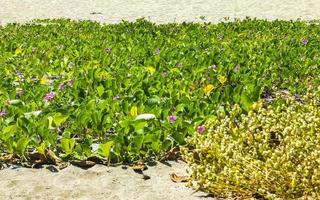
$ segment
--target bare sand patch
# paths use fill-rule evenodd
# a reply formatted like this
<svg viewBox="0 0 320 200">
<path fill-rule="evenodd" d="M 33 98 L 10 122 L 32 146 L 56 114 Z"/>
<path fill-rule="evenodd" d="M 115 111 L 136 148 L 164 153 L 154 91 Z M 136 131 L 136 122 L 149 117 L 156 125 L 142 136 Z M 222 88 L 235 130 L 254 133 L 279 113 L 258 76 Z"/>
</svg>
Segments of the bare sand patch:
<svg viewBox="0 0 320 200">
<path fill-rule="evenodd" d="M 144 17 L 158 23 L 190 21 L 202 21 L 218 22 L 225 17 L 236 18 L 243 18 L 247 16 L 254 18 L 255 17 L 263 19 L 283 19 L 287 20 L 291 19 L 295 20 L 299 18 L 306 20 L 315 19 L 320 19 L 320 5 L 319 0 L 226 0 L 0 0 L 0 23 L 17 22 L 25 22 L 33 19 L 60 18 L 83 19 L 96 20 L 100 22 L 113 23 L 117 23 L 123 20 L 127 20 L 132 21 L 138 18 Z M 205 17 L 205 20 L 200 18 Z"/>
<path fill-rule="evenodd" d="M 243 18 L 247 16 L 255 18 L 274 20 L 274 19 L 295 20 L 300 18 L 304 20 L 320 19 L 320 4 L 318 0 L 194 0 L 0 0 L 0 25 L 12 22 L 26 22 L 33 19 L 64 18 L 94 20 L 107 23 L 117 23 L 123 20 L 133 20 L 144 17 L 156 23 L 179 22 L 220 22 L 224 17 L 237 18 Z M 200 192 L 194 194 L 192 189 L 185 187 L 185 183 L 173 183 L 168 174 L 174 172 L 184 176 L 186 167 L 184 163 L 178 162 L 169 162 L 170 166 L 159 163 L 155 166 L 151 167 L 144 173 L 152 178 L 145 181 L 141 175 L 134 172 L 130 169 L 125 170 L 120 167 L 109 167 L 98 165 L 86 170 L 71 166 L 57 173 L 51 172 L 47 169 L 33 169 L 21 168 L 0 170 L 0 199 L 111 199 L 115 200 L 119 199 L 130 200 L 139 199 L 143 200 L 172 199 L 194 200 L 211 198 Z"/>
<path fill-rule="evenodd" d="M 130 200 L 164 200 L 162 199 L 173 200 L 177 199 L 186 200 L 196 200 L 203 199 L 210 200 L 212 198 L 201 192 L 194 193 L 194 190 L 186 187 L 186 183 L 175 183 L 170 180 L 169 173 L 175 173 L 178 175 L 186 175 L 186 165 L 182 162 L 174 162 L 170 161 L 165 164 L 158 162 L 155 166 L 151 166 L 143 173 L 151 178 L 145 181 L 142 175 L 135 172 L 129 167 L 123 170 L 123 166 L 113 167 L 109 167 L 102 165 L 97 165 L 86 170 L 74 166 L 70 166 L 58 172 L 52 172 L 46 168 L 40 169 L 33 169 L 20 167 L 15 169 L 5 169 L 0 171 L 0 199 L 68 199 L 97 199 Z"/>
</svg>

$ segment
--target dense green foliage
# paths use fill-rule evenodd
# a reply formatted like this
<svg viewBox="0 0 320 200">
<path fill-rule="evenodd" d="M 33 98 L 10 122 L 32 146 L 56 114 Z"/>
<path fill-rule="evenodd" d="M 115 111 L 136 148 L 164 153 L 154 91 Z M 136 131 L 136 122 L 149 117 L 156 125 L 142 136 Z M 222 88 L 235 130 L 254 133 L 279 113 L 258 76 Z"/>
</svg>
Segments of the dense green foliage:
<svg viewBox="0 0 320 200">
<path fill-rule="evenodd" d="M 319 73 L 320 56 L 319 52 L 320 26 L 297 22 L 248 20 L 215 24 L 201 24 L 189 23 L 156 25 L 144 20 L 139 20 L 133 23 L 128 22 L 112 25 L 103 25 L 88 21 L 77 22 L 66 20 L 40 21 L 27 25 L 11 24 L 0 28 L 0 115 L 0 152 L 23 156 L 27 150 L 35 149 L 40 153 L 47 149 L 54 150 L 60 157 L 75 159 L 83 159 L 94 154 L 110 159 L 115 162 L 130 161 L 160 156 L 176 144 L 185 144 L 185 136 L 194 134 L 195 130 L 203 132 L 204 127 L 200 126 L 209 117 L 213 115 L 227 102 L 231 104 L 238 103 L 247 113 L 252 103 L 276 90 L 287 90 L 293 93 L 302 93 L 307 86 L 319 83 L 319 77 L 312 76 Z M 144 120 L 135 120 L 145 113 L 156 115 L 154 119 Z"/>
<path fill-rule="evenodd" d="M 248 114 L 242 114 L 239 105 L 234 105 L 228 115 L 222 114 L 208 120 L 208 134 L 196 134 L 188 140 L 191 149 L 184 149 L 184 157 L 191 167 L 192 180 L 196 180 L 198 187 L 205 191 L 224 196 L 234 195 L 245 197 L 259 196 L 269 199 L 279 198 L 284 199 L 306 198 L 319 199 L 320 191 L 320 147 L 319 143 L 320 133 L 320 121 L 319 92 L 304 97 L 302 103 L 293 98 L 286 103 L 275 107 L 266 105 L 262 106 L 261 102 L 256 104 Z"/>
</svg>

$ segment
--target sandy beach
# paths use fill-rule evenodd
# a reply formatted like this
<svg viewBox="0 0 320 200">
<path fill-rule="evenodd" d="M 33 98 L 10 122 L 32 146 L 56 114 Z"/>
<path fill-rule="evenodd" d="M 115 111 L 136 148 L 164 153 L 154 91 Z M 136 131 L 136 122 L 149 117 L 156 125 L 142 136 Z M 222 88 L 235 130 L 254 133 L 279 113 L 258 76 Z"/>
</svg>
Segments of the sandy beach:
<svg viewBox="0 0 320 200">
<path fill-rule="evenodd" d="M 161 200 L 165 199 L 169 200 L 180 199 L 187 200 L 214 199 L 201 192 L 194 193 L 194 190 L 186 187 L 186 183 L 174 183 L 170 178 L 169 173 L 175 173 L 178 175 L 186 175 L 186 167 L 184 163 L 180 162 L 167 162 L 166 164 L 158 163 L 154 166 L 147 167 L 149 168 L 143 173 L 151 178 L 146 181 L 142 175 L 135 172 L 129 167 L 124 170 L 124 166 L 116 167 L 109 167 L 102 165 L 97 165 L 86 170 L 74 166 L 70 166 L 58 172 L 53 172 L 51 165 L 51 172 L 48 168 L 36 169 L 32 169 L 19 167 L 14 169 L 5 169 L 0 171 L 0 199 L 36 199 L 34 200 L 43 199 L 49 200 L 54 199 L 80 199 L 84 200 L 99 199 L 126 200 Z"/>
<path fill-rule="evenodd" d="M 274 20 L 274 19 L 295 20 L 300 19 L 305 20 L 320 19 L 320 0 L 0 0 L 0 24 L 15 22 L 23 23 L 33 19 L 64 18 L 94 20 L 105 23 L 119 23 L 122 19 L 131 21 L 143 17 L 157 23 L 180 22 L 220 22 L 224 17 L 237 18 L 244 18 L 248 16 L 254 18 Z M 146 175 L 150 176 L 149 180 L 144 180 L 141 174 L 137 174 L 131 168 L 125 169 L 121 167 L 109 167 L 97 165 L 87 170 L 72 166 L 58 172 L 52 172 L 48 169 L 30 169 L 22 167 L 0 170 L 0 199 L 95 199 L 132 200 L 136 199 L 143 200 L 176 200 L 185 200 L 214 199 L 201 192 L 195 193 L 183 183 L 175 183 L 170 180 L 169 174 L 174 172 L 179 175 L 186 175 L 186 165 L 182 162 L 169 162 L 165 164 L 159 163 L 145 171 Z"/>
<path fill-rule="evenodd" d="M 203 21 L 217 22 L 221 21 L 224 17 L 236 18 L 253 17 L 264 19 L 283 19 L 287 20 L 300 18 L 305 20 L 316 19 L 320 19 L 320 5 L 319 0 L 267 0 L 269 1 L 261 0 L 0 0 L 0 23 L 3 24 L 10 22 L 25 22 L 33 19 L 58 18 L 85 19 L 96 20 L 100 22 L 113 23 L 117 23 L 123 20 L 127 20 L 131 21 L 139 18 L 144 17 L 154 22 L 160 23 L 190 21 L 204 22 Z"/>
</svg>

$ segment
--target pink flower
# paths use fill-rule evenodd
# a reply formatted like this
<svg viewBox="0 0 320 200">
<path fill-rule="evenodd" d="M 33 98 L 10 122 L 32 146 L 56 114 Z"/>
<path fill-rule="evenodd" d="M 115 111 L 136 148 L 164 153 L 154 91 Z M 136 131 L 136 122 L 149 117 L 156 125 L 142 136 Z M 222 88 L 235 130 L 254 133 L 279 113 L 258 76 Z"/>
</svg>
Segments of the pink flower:
<svg viewBox="0 0 320 200">
<path fill-rule="evenodd" d="M 70 62 L 69 67 L 71 70 L 73 68 L 74 64 L 73 62 Z"/>
<path fill-rule="evenodd" d="M 108 55 L 110 53 L 111 49 L 109 48 L 105 48 L 105 51 Z"/>
<path fill-rule="evenodd" d="M 209 69 L 213 69 L 211 70 L 216 71 L 217 67 L 214 63 L 213 65 L 209 66 Z"/>
<path fill-rule="evenodd" d="M 59 90 L 63 90 L 65 85 L 63 84 L 65 83 L 61 83 L 60 85 L 59 83 Z"/>
<path fill-rule="evenodd" d="M 63 48 L 63 45 L 61 44 L 57 46 L 57 50 L 59 50 Z"/>
<path fill-rule="evenodd" d="M 239 72 L 240 70 L 240 66 L 238 65 L 232 70 L 235 72 Z"/>
<path fill-rule="evenodd" d="M 176 121 L 177 120 L 177 116 L 171 115 L 168 117 L 168 120 L 172 123 Z"/>
<path fill-rule="evenodd" d="M 67 81 L 67 85 L 70 87 L 71 87 L 73 82 L 71 78 L 70 80 Z"/>
<path fill-rule="evenodd" d="M 163 77 L 167 77 L 168 75 L 168 73 L 167 72 L 163 72 L 162 75 Z"/>
<path fill-rule="evenodd" d="M 47 94 L 46 95 L 44 98 L 45 101 L 48 102 L 52 100 L 55 96 L 55 92 L 51 92 Z"/>
<path fill-rule="evenodd" d="M 1 110 L 0 113 L 0 117 L 2 117 L 6 115 L 7 114 L 6 110 Z"/>
<path fill-rule="evenodd" d="M 22 88 L 20 91 L 19 89 L 16 93 L 16 96 L 21 97 L 23 93 L 23 92 Z"/>
<path fill-rule="evenodd" d="M 202 133 L 206 130 L 205 129 L 204 125 L 201 125 L 197 127 L 197 131 L 198 133 Z"/>
<path fill-rule="evenodd" d="M 160 49 L 158 48 L 156 48 L 154 54 L 155 52 L 155 56 L 156 55 L 160 54 Z"/>
<path fill-rule="evenodd" d="M 309 40 L 307 38 L 303 38 L 301 42 L 306 45 L 307 43 L 308 45 Z"/>
</svg>

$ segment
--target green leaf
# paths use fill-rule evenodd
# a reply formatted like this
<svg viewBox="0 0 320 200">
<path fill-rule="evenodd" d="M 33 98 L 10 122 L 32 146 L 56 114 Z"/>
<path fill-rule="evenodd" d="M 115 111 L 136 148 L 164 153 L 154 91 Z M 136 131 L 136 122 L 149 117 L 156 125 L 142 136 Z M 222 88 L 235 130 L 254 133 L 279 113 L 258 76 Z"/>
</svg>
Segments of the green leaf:
<svg viewBox="0 0 320 200">
<path fill-rule="evenodd" d="M 144 128 L 147 123 L 146 121 L 134 121 L 133 125 L 135 130 L 136 131 L 137 131 Z"/>
<path fill-rule="evenodd" d="M 144 139 L 144 143 L 152 143 L 154 141 L 158 140 L 157 135 L 152 133 L 150 134 L 145 135 Z"/>
<path fill-rule="evenodd" d="M 160 142 L 158 141 L 154 141 L 153 143 L 152 141 L 151 147 L 153 151 L 158 152 L 160 151 Z"/>
<path fill-rule="evenodd" d="M 132 146 L 137 150 L 140 150 L 142 146 L 144 138 L 144 135 L 138 135 L 134 137 L 132 142 Z"/>
<path fill-rule="evenodd" d="M 98 152 L 99 155 L 106 158 L 109 158 L 111 149 L 114 144 L 114 142 L 112 141 L 108 141 L 107 143 L 101 144 L 99 145 Z"/>
<path fill-rule="evenodd" d="M 103 95 L 104 91 L 104 87 L 101 85 L 100 84 L 97 88 L 98 95 L 101 97 Z"/>
<path fill-rule="evenodd" d="M 241 85 L 237 85 L 234 89 L 233 96 L 233 100 L 235 103 L 239 103 L 241 99 L 241 95 L 242 87 Z"/>
<path fill-rule="evenodd" d="M 10 105 L 22 105 L 23 103 L 21 100 L 15 99 L 14 100 L 10 100 Z"/>
<path fill-rule="evenodd" d="M 177 132 L 176 130 L 172 135 L 172 136 L 177 143 L 180 144 L 184 144 L 185 142 L 185 134 Z"/>
<path fill-rule="evenodd" d="M 2 132 L 1 137 L 2 139 L 6 141 L 7 140 L 12 136 L 14 135 L 17 129 L 17 126 L 15 125 L 12 125 L 5 127 Z"/>
<path fill-rule="evenodd" d="M 29 138 L 25 137 L 21 137 L 18 141 L 16 147 L 16 151 L 21 155 L 23 155 L 26 149 L 29 142 L 30 142 Z"/>
<path fill-rule="evenodd" d="M 185 110 L 185 105 L 184 104 L 180 104 L 176 107 L 176 111 L 179 112 L 184 112 Z"/>
<path fill-rule="evenodd" d="M 53 123 L 53 119 L 55 119 L 51 116 L 49 116 L 48 118 L 47 116 L 48 124 L 48 129 L 52 130 L 53 128 L 54 130 Z"/>
<path fill-rule="evenodd" d="M 244 110 L 248 112 L 249 111 L 252 104 L 253 103 L 250 99 L 245 93 L 246 92 L 242 92 L 241 97 L 241 106 Z"/>
<path fill-rule="evenodd" d="M 54 124 L 58 127 L 59 126 L 65 122 L 67 121 L 65 120 L 67 120 L 69 116 L 67 115 L 62 115 L 61 113 L 57 113 L 54 117 L 53 120 Z"/>
<path fill-rule="evenodd" d="M 165 151 L 171 149 L 173 145 L 174 145 L 172 140 L 166 139 L 163 143 L 162 141 L 161 149 Z"/>
<path fill-rule="evenodd" d="M 46 145 L 43 141 L 40 146 L 37 147 L 37 150 L 40 154 L 45 155 L 45 153 Z"/>
<path fill-rule="evenodd" d="M 65 152 L 66 152 L 66 156 L 67 155 L 71 154 L 74 148 L 75 144 L 75 140 L 74 138 L 70 139 L 66 138 L 63 138 L 61 141 L 61 145 Z"/>
</svg>

